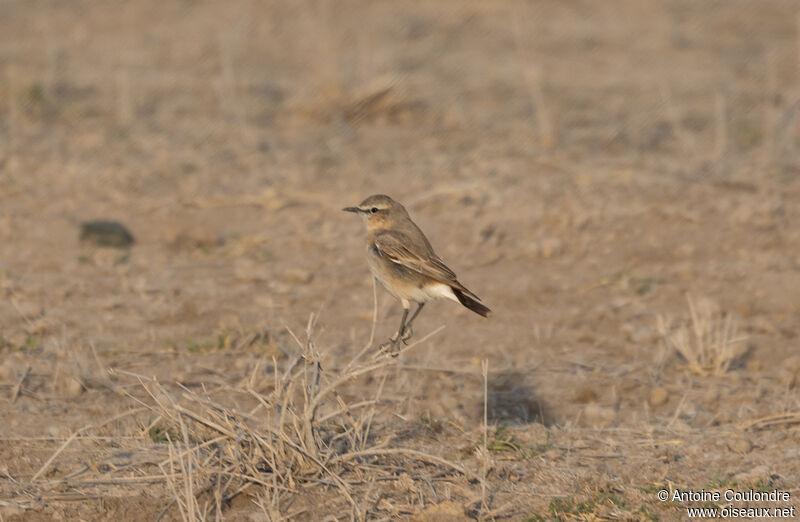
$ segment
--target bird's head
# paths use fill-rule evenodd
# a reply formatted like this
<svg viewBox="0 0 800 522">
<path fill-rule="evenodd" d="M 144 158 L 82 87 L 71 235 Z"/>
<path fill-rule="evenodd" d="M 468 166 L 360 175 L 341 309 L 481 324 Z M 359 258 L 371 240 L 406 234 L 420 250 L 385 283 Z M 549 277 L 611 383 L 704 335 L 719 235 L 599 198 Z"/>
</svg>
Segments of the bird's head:
<svg viewBox="0 0 800 522">
<path fill-rule="evenodd" d="M 368 230 L 372 230 L 388 228 L 395 219 L 408 216 L 406 209 L 399 203 L 388 196 L 379 194 L 368 197 L 357 206 L 343 208 L 342 210 L 359 214 L 364 222 Z"/>
</svg>

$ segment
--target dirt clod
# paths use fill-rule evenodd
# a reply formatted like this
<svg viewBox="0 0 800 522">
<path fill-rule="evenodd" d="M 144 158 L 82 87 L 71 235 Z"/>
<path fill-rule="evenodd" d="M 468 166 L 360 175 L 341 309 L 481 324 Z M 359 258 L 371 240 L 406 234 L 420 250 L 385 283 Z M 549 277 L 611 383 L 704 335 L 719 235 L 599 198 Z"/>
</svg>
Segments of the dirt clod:
<svg viewBox="0 0 800 522">
<path fill-rule="evenodd" d="M 651 406 L 656 407 L 660 406 L 666 403 L 669 399 L 669 393 L 665 388 L 661 387 L 653 387 L 650 391 L 649 402 Z"/>
</svg>

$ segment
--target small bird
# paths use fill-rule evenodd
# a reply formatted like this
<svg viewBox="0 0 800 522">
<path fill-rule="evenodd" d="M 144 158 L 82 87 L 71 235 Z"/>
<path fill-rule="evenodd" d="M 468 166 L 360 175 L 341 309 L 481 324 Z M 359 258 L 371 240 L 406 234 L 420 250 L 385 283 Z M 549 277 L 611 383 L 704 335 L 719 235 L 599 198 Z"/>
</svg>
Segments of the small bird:
<svg viewBox="0 0 800 522">
<path fill-rule="evenodd" d="M 427 301 L 439 298 L 446 298 L 460 303 L 472 311 L 484 317 L 488 316 L 490 309 L 481 303 L 479 298 L 457 280 L 456 275 L 436 254 L 422 231 L 412 220 L 403 205 L 385 195 L 371 195 L 356 207 L 347 207 L 341 210 L 360 214 L 366 227 L 366 254 L 368 264 L 373 275 L 404 307 L 399 329 L 382 348 L 389 345 L 396 346 L 400 339 L 406 344 L 413 334 L 412 324 Z M 410 319 L 406 322 L 412 301 L 419 305 Z"/>
</svg>

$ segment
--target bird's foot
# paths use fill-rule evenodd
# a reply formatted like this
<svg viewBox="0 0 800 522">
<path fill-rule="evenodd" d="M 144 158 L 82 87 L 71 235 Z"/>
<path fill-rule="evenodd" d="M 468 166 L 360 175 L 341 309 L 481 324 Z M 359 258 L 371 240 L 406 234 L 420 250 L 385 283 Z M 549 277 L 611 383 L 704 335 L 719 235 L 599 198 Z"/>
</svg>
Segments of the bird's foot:
<svg viewBox="0 0 800 522">
<path fill-rule="evenodd" d="M 399 354 L 399 346 L 400 340 L 397 335 L 395 335 L 385 342 L 379 345 L 378 346 L 378 352 L 388 354 L 396 358 Z"/>
<path fill-rule="evenodd" d="M 403 343 L 407 345 L 409 340 L 413 337 L 413 330 L 410 325 L 407 325 L 404 330 L 402 335 L 400 337 Z"/>
</svg>

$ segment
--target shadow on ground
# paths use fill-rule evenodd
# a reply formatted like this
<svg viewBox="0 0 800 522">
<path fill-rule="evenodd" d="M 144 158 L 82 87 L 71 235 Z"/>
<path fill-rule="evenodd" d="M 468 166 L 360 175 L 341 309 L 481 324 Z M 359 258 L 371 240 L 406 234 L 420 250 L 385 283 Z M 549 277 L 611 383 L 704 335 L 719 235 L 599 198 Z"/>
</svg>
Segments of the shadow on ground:
<svg viewBox="0 0 800 522">
<path fill-rule="evenodd" d="M 537 422 L 547 426 L 555 424 L 557 420 L 550 409 L 536 393 L 533 388 L 530 375 L 522 371 L 516 370 L 506 370 L 496 374 L 490 375 L 488 386 L 488 419 L 490 423 L 499 424 L 526 424 Z M 482 402 L 477 405 L 482 417 L 483 407 Z"/>
</svg>

